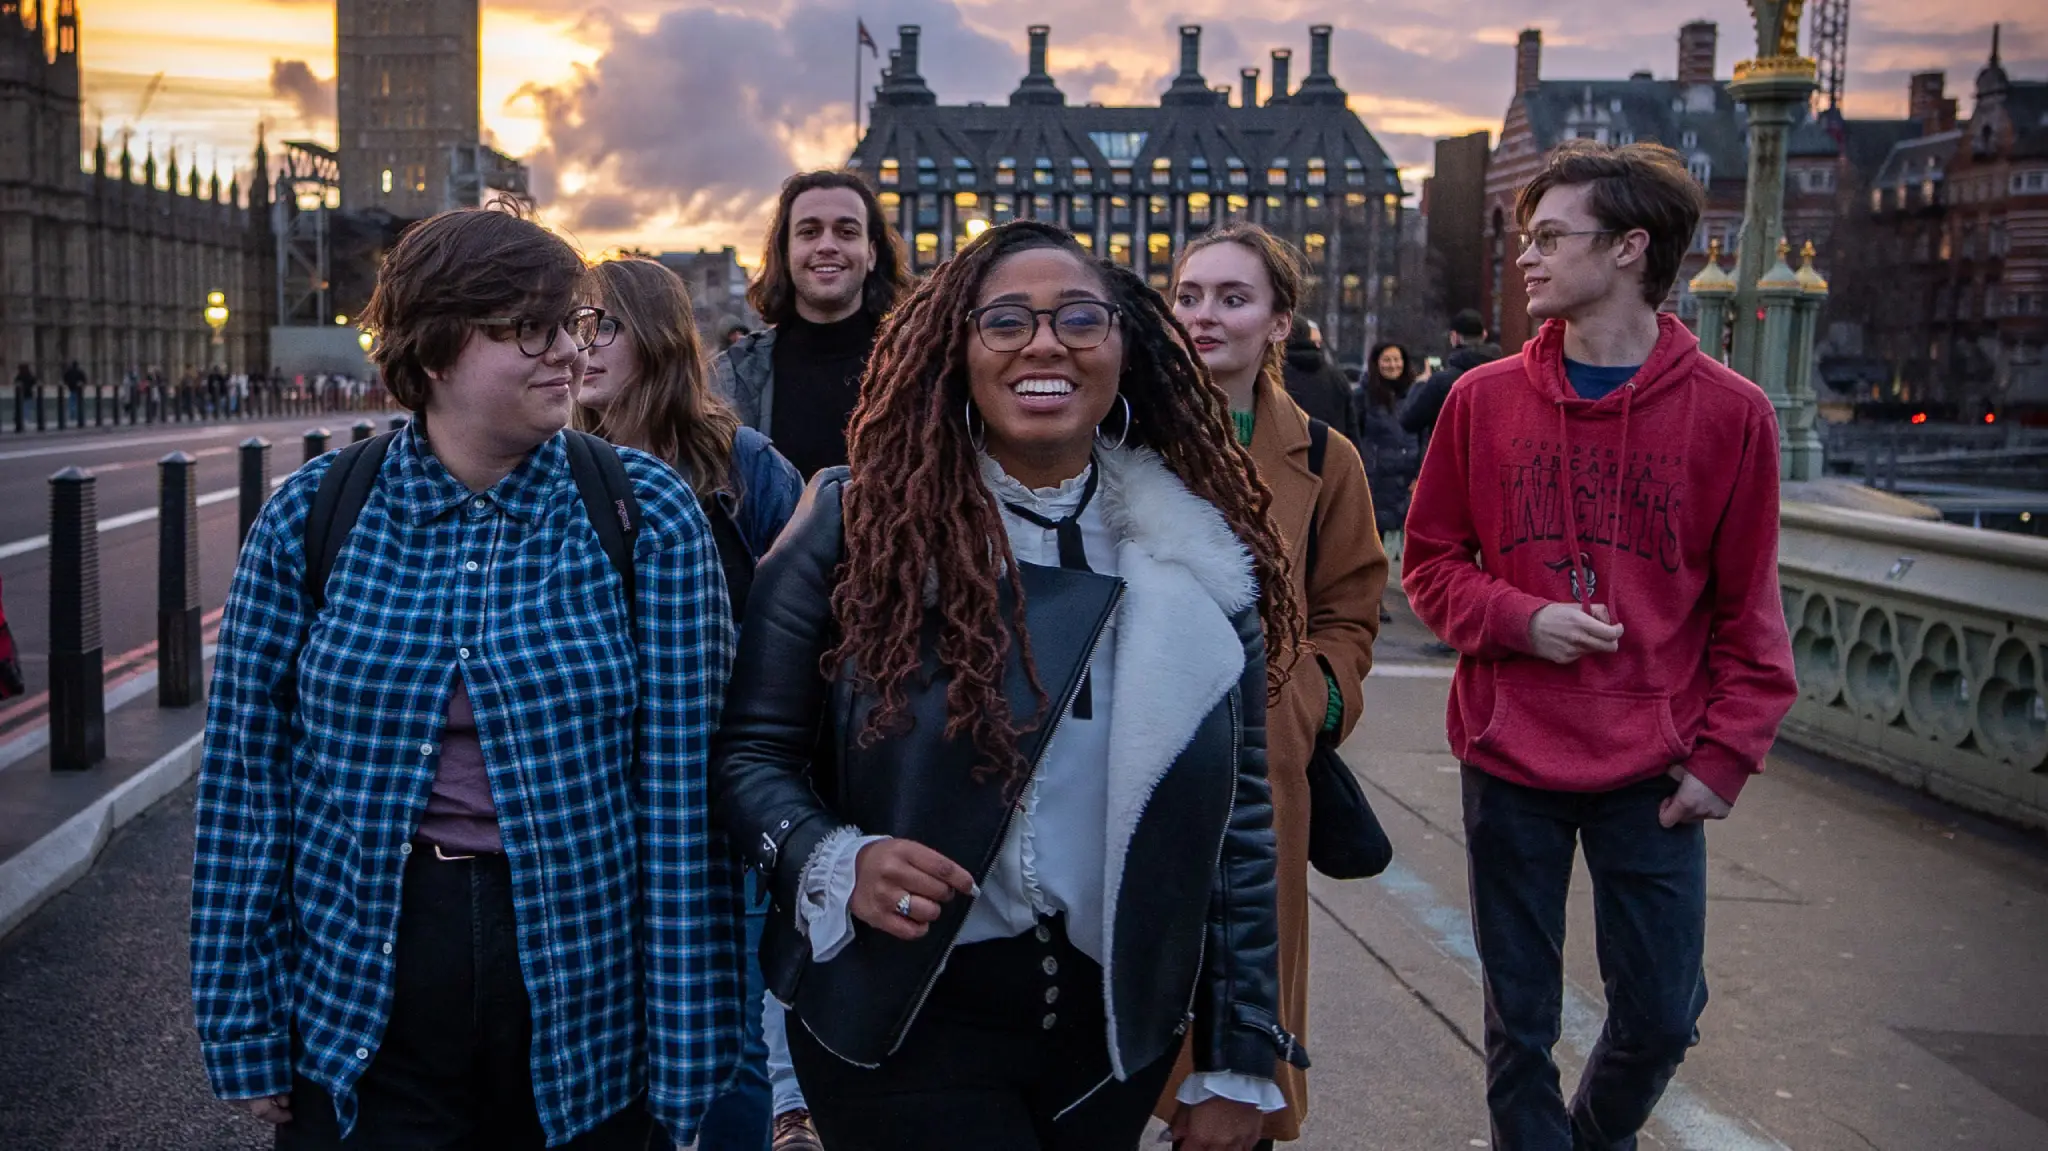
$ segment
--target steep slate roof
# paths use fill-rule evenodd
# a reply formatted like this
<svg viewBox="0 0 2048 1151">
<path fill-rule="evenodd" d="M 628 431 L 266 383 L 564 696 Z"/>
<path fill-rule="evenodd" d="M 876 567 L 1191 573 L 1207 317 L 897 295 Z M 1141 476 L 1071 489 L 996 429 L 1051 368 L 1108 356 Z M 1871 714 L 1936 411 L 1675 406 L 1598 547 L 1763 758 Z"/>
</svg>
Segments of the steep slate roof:
<svg viewBox="0 0 2048 1151">
<path fill-rule="evenodd" d="M 2012 155 L 2015 159 L 2048 157 L 2048 82 L 2027 81 L 2009 83 L 2005 99 L 2007 113 L 2014 127 L 2015 137 Z"/>
<path fill-rule="evenodd" d="M 1878 172 L 1874 183 L 1881 187 L 1900 187 L 1917 184 L 1930 178 L 1938 182 L 1945 179 L 1946 164 L 1963 135 L 1961 128 L 1902 141 L 1891 148 Z"/>
<path fill-rule="evenodd" d="M 922 80 L 886 81 L 869 130 L 855 150 L 849 166 L 873 173 L 891 158 L 900 165 L 900 192 L 965 190 L 1022 194 L 1073 191 L 1072 171 L 1077 160 L 1090 168 L 1090 192 L 1138 195 L 1193 191 L 1256 193 L 1267 192 L 1266 170 L 1283 158 L 1289 171 L 1288 190 L 1312 193 L 1403 193 L 1396 167 L 1332 82 L 1312 73 L 1291 100 L 1250 108 L 1231 105 L 1225 95 L 1200 86 L 1200 76 L 1181 76 L 1159 106 L 1110 107 L 1055 104 L 1040 83 L 1034 99 L 1002 105 L 939 105 L 923 100 Z M 1018 174 L 1015 188 L 996 188 L 998 161 L 1012 159 Z M 1308 161 L 1314 157 L 1326 164 L 1327 182 L 1321 189 L 1307 186 Z M 1172 184 L 1153 184 L 1149 178 L 1154 159 L 1172 161 Z M 1037 184 L 1030 177 L 1040 158 L 1051 161 L 1053 183 Z M 1233 189 L 1228 180 L 1233 158 L 1246 168 L 1247 185 Z M 1135 173 L 1129 187 L 1112 187 L 1111 171 L 1125 166 Z M 1107 156 L 1103 144 L 1138 142 L 1130 155 Z M 918 180 L 920 159 L 929 159 L 937 179 L 927 186 Z M 958 184 L 954 178 L 963 159 L 974 171 L 972 183 Z M 1207 166 L 1207 184 L 1192 180 L 1198 158 Z M 1355 161 L 1363 182 L 1351 183 L 1347 162 Z M 918 89 L 912 100 L 888 96 L 911 89 Z"/>
<path fill-rule="evenodd" d="M 1673 79 L 1654 79 L 1640 75 L 1624 80 L 1541 80 L 1521 97 L 1538 150 L 1546 152 L 1561 142 L 1582 133 L 1590 137 L 1605 128 L 1607 142 L 1658 142 L 1679 151 L 1689 160 L 1704 154 L 1716 176 L 1729 176 L 1746 171 L 1746 111 L 1729 93 L 1725 83 L 1685 84 Z M 1695 134 L 1695 147 L 1687 148 L 1682 145 L 1687 131 Z"/>
</svg>

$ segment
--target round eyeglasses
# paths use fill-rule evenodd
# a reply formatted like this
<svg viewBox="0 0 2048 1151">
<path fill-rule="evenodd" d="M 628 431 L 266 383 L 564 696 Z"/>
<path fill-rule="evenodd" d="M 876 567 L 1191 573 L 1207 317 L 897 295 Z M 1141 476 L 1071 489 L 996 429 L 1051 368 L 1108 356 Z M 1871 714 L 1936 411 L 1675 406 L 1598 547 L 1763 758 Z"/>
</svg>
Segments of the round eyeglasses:
<svg viewBox="0 0 2048 1151">
<path fill-rule="evenodd" d="M 1611 230 L 1603 229 L 1568 231 L 1543 229 L 1534 232 L 1520 231 L 1516 233 L 1519 243 L 1519 250 L 1525 252 L 1533 245 L 1541 255 L 1548 256 L 1554 254 L 1561 239 L 1576 236 L 1594 236 L 1611 234 Z"/>
<path fill-rule="evenodd" d="M 999 303 L 976 308 L 967 315 L 986 349 L 999 352 L 1017 352 L 1030 345 L 1037 335 L 1039 317 L 1049 317 L 1056 340 L 1070 350 L 1087 350 L 1100 346 L 1108 338 L 1116 313 L 1112 305 L 1098 300 L 1073 300 L 1052 309 L 1035 309 L 1022 303 Z"/>
<path fill-rule="evenodd" d="M 486 317 L 473 321 L 479 326 L 497 328 L 512 327 L 519 351 L 529 358 L 542 356 L 553 346 L 558 330 L 567 333 L 574 347 L 581 352 L 596 346 L 605 314 L 602 309 L 590 305 L 571 309 L 567 315 L 552 323 L 532 317 Z"/>
</svg>

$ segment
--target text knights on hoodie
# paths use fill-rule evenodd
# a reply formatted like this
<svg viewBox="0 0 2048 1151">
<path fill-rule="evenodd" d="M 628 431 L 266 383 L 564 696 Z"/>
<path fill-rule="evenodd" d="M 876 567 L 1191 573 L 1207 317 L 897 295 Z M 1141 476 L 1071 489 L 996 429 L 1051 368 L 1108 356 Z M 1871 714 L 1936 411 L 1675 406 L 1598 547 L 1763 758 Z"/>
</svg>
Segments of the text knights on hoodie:
<svg viewBox="0 0 2048 1151">
<path fill-rule="evenodd" d="M 1577 398 L 1563 375 L 1563 323 L 1549 320 L 1520 354 L 1469 370 L 1453 387 L 1428 450 L 1407 519 L 1402 584 L 1419 619 L 1462 654 L 1451 687 L 1447 725 L 1451 748 L 1463 762 L 1511 782 L 1557 791 L 1607 790 L 1661 774 L 1676 763 L 1731 803 L 1769 749 L 1797 690 L 1778 579 L 1779 441 L 1773 406 L 1758 387 L 1700 352 L 1694 335 L 1671 315 L 1659 315 L 1660 338 L 1633 381 L 1597 402 Z M 1624 629 L 1618 653 L 1590 654 L 1562 667 L 1532 654 L 1528 633 L 1533 613 L 1554 601 L 1605 605 Z"/>
</svg>

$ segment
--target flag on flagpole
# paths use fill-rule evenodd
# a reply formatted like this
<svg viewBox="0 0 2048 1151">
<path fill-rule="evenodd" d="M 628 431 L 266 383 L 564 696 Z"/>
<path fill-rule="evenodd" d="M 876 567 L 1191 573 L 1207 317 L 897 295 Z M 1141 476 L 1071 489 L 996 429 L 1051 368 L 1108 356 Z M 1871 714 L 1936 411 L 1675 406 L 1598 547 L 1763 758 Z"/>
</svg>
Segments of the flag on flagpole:
<svg viewBox="0 0 2048 1151">
<path fill-rule="evenodd" d="M 866 27 L 863 21 L 857 18 L 858 44 L 867 48 L 872 56 L 879 59 L 879 52 L 877 44 Z"/>
</svg>

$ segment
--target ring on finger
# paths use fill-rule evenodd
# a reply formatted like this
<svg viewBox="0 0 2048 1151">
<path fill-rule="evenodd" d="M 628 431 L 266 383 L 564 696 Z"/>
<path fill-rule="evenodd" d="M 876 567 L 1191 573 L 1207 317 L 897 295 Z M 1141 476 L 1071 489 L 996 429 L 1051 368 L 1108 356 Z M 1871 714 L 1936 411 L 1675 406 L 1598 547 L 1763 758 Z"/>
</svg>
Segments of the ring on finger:
<svg viewBox="0 0 2048 1151">
<path fill-rule="evenodd" d="M 912 894 L 905 892 L 894 905 L 894 909 L 899 916 L 906 918 L 911 918 L 912 900 Z"/>
</svg>

